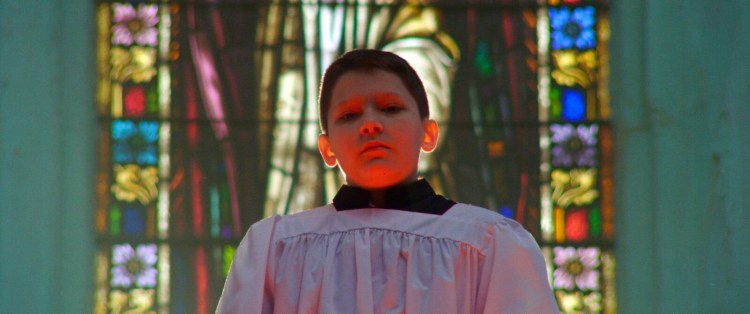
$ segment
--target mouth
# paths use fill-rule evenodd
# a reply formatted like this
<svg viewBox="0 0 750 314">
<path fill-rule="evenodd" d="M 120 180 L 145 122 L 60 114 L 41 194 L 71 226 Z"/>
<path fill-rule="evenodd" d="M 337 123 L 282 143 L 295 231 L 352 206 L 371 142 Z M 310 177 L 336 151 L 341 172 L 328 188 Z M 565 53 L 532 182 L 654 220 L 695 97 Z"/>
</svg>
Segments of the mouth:
<svg viewBox="0 0 750 314">
<path fill-rule="evenodd" d="M 377 141 L 371 141 L 373 142 L 368 142 L 361 148 L 360 153 L 365 153 L 371 151 L 376 151 L 382 149 L 388 149 L 389 147 L 381 142 Z"/>
</svg>

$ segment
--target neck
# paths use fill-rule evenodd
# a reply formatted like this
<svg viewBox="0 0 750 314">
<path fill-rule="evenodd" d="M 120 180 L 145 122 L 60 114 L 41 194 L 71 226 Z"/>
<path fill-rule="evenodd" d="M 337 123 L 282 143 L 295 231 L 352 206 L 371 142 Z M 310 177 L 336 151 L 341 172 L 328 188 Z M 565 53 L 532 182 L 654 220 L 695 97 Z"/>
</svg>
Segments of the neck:
<svg viewBox="0 0 750 314">
<path fill-rule="evenodd" d="M 370 193 L 369 202 L 372 206 L 377 207 L 383 207 L 386 203 L 386 199 L 387 191 L 390 189 L 402 186 L 407 186 L 416 182 L 418 179 L 415 173 L 412 177 L 398 184 L 391 186 L 381 188 L 377 188 L 371 189 L 360 187 L 366 190 Z"/>
<path fill-rule="evenodd" d="M 375 207 L 383 207 L 385 204 L 386 189 L 380 189 L 378 190 L 370 190 L 370 197 L 369 202 Z"/>
<path fill-rule="evenodd" d="M 341 187 L 333 199 L 333 203 L 337 211 L 354 209 L 371 208 L 393 209 L 441 215 L 456 203 L 436 194 L 427 181 L 417 181 L 410 184 L 398 185 L 385 188 L 373 189 L 367 189 L 353 185 L 345 185 Z"/>
</svg>

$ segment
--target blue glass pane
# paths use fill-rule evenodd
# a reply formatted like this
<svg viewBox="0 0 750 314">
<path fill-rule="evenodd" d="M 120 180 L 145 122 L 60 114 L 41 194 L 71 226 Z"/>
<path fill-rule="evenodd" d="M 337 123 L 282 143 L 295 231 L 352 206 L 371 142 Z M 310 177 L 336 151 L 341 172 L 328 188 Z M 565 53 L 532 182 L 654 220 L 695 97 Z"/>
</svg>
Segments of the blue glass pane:
<svg viewBox="0 0 750 314">
<path fill-rule="evenodd" d="M 499 213 L 506 217 L 512 219 L 514 219 L 514 215 L 513 211 L 510 207 L 506 206 L 502 206 Z"/>
<path fill-rule="evenodd" d="M 121 141 L 126 139 L 133 135 L 137 132 L 134 122 L 129 120 L 115 120 L 112 124 L 112 138 L 117 141 Z"/>
<path fill-rule="evenodd" d="M 143 235 L 145 228 L 145 208 L 134 206 L 123 206 L 123 218 L 124 222 L 123 227 L 123 233 L 127 235 Z"/>
<path fill-rule="evenodd" d="M 586 103 L 585 96 L 582 91 L 571 89 L 567 89 L 562 91 L 562 98 L 563 110 L 562 114 L 564 119 L 573 122 L 577 122 L 582 121 L 585 117 L 586 107 Z"/>
</svg>

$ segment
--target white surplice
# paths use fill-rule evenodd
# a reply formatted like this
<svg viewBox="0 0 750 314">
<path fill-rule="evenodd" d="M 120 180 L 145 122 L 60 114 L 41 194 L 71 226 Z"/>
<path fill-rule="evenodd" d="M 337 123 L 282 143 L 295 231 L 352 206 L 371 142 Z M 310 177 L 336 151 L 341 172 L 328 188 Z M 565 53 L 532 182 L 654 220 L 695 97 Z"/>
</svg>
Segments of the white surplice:
<svg viewBox="0 0 750 314">
<path fill-rule="evenodd" d="M 372 208 L 338 211 L 331 204 L 298 214 L 266 218 L 252 226 L 238 248 L 216 313 L 531 313 L 559 313 L 549 285 L 544 260 L 533 237 L 516 222 L 483 208 L 457 203 L 442 216 L 397 210 Z"/>
</svg>

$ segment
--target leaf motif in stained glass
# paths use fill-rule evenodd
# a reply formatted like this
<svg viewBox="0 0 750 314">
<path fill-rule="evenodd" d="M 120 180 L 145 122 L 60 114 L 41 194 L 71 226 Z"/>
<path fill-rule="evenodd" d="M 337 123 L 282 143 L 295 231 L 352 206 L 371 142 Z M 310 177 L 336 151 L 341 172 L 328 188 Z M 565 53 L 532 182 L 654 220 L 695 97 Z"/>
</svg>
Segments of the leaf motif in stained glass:
<svg viewBox="0 0 750 314">
<path fill-rule="evenodd" d="M 583 307 L 583 303 L 582 294 L 580 291 L 568 292 L 560 290 L 556 290 L 555 294 L 561 313 L 579 313 Z"/>
<path fill-rule="evenodd" d="M 558 206 L 567 207 L 571 205 L 580 206 L 590 204 L 599 196 L 599 192 L 596 188 L 596 169 L 574 169 L 567 171 L 557 169 L 552 171 L 551 176 L 551 186 L 553 190 L 552 199 Z"/>
<path fill-rule="evenodd" d="M 109 293 L 109 305 L 110 313 L 143 313 L 154 314 L 153 307 L 155 303 L 155 290 L 151 289 L 135 289 L 128 291 L 114 290 Z"/>
<path fill-rule="evenodd" d="M 551 46 L 553 50 L 577 48 L 581 50 L 590 49 L 594 48 L 596 41 L 596 35 L 594 30 L 595 22 L 595 12 L 594 8 L 590 6 L 573 8 L 565 7 L 549 8 L 549 14 L 551 33 Z"/>
<path fill-rule="evenodd" d="M 122 83 L 131 81 L 135 83 L 141 83 L 150 81 L 157 73 L 155 66 L 157 54 L 155 48 L 145 47 L 133 46 L 128 49 L 117 47 L 112 48 L 110 52 L 111 72 L 111 78 L 116 81 Z"/>
<path fill-rule="evenodd" d="M 555 291 L 555 295 L 559 304 L 561 313 L 599 313 L 602 309 L 601 301 L 602 297 L 600 293 L 596 292 L 585 293 L 580 291 L 567 292 L 558 290 L 559 291 Z"/>
<path fill-rule="evenodd" d="M 586 88 L 590 86 L 595 81 L 596 77 L 595 69 L 597 64 L 596 53 L 591 50 L 581 52 L 573 50 L 563 50 L 561 51 L 553 51 L 551 54 L 554 66 L 551 75 L 557 84 L 564 86 L 574 87 L 576 86 Z"/>
<path fill-rule="evenodd" d="M 154 167 L 148 167 L 142 168 L 137 165 L 131 164 L 129 165 L 114 165 L 115 181 L 111 188 L 112 193 L 114 194 L 115 198 L 121 201 L 130 202 L 138 201 L 144 205 L 148 204 L 155 200 L 158 195 L 158 170 Z"/>
<path fill-rule="evenodd" d="M 602 295 L 597 292 L 592 292 L 585 295 L 583 299 L 585 308 L 584 307 L 584 311 L 587 311 L 591 313 L 596 313 L 601 312 L 602 308 Z"/>
</svg>

